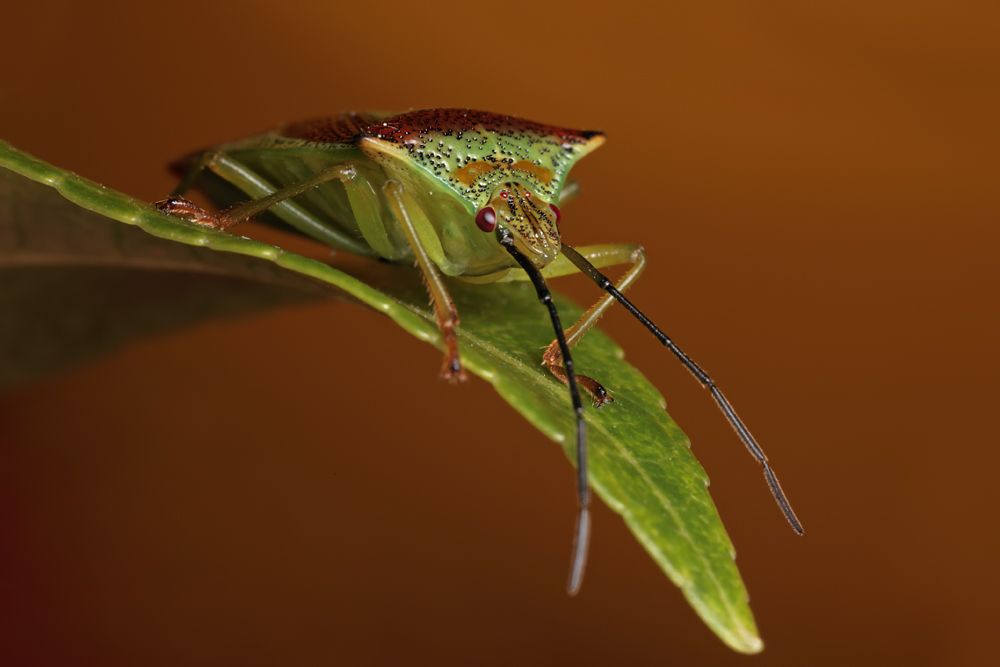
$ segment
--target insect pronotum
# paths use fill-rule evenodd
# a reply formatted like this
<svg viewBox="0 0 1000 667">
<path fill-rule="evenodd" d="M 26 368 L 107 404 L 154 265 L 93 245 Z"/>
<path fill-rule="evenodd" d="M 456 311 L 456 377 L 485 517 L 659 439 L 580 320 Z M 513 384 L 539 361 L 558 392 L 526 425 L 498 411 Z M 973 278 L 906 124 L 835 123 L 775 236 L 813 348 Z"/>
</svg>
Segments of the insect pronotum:
<svg viewBox="0 0 1000 667">
<path fill-rule="evenodd" d="M 617 300 L 663 343 L 710 393 L 753 457 L 761 464 L 772 495 L 796 534 L 804 532 L 768 463 L 765 454 L 710 377 L 621 293 L 642 273 L 646 260 L 641 246 L 623 244 L 572 248 L 561 241 L 559 206 L 575 192 L 566 179 L 576 161 L 605 142 L 603 133 L 562 128 L 493 113 L 460 109 L 433 109 L 393 115 L 363 112 L 283 125 L 267 133 L 193 154 L 173 166 L 185 176 L 171 197 L 156 204 L 161 211 L 222 231 L 269 210 L 293 228 L 331 246 L 355 254 L 397 262 L 416 263 L 426 279 L 445 349 L 441 377 L 450 380 L 465 380 L 454 330 L 460 320 L 441 275 L 479 282 L 529 279 L 550 314 L 556 338 L 542 357 L 550 372 L 570 389 L 576 423 L 578 511 L 568 588 L 570 595 L 579 591 L 585 567 L 590 531 L 586 433 L 579 387 L 586 389 L 596 407 L 613 400 L 597 380 L 575 372 L 570 349 Z M 580 271 L 607 293 L 565 333 L 541 272 L 543 267 L 554 277 Z M 216 215 L 181 197 L 207 169 L 252 199 Z M 632 265 L 616 286 L 598 268 L 621 264 Z"/>
</svg>

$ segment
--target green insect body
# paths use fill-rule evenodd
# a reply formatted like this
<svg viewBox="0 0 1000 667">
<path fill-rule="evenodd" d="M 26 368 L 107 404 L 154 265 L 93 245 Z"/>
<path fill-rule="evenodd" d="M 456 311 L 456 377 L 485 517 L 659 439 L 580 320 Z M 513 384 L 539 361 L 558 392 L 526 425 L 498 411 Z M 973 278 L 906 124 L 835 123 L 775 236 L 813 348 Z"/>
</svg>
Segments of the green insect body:
<svg viewBox="0 0 1000 667">
<path fill-rule="evenodd" d="M 353 187 L 335 183 L 324 183 L 296 197 L 296 202 L 338 235 L 321 238 L 339 249 L 401 262 L 414 259 L 414 252 L 382 191 L 389 179 L 401 183 L 422 244 L 443 275 L 491 279 L 503 278 L 513 263 L 508 253 L 473 224 L 477 212 L 490 202 L 507 224 L 517 229 L 518 248 L 544 267 L 558 256 L 560 244 L 554 212 L 545 204 L 558 203 L 570 170 L 578 159 L 603 143 L 602 133 L 574 131 L 492 114 L 465 110 L 431 110 L 398 115 L 353 114 L 286 125 L 259 136 L 220 146 L 208 155 L 221 153 L 269 182 L 276 191 L 336 165 L 354 168 Z M 506 183 L 517 184 L 520 196 L 502 196 Z M 289 212 L 274 210 L 289 223 L 299 227 Z"/>
<path fill-rule="evenodd" d="M 640 245 L 606 245 L 572 248 L 561 241 L 559 204 L 570 194 L 567 177 L 576 161 L 604 143 L 603 133 L 567 129 L 487 112 L 458 109 L 436 109 L 399 114 L 357 113 L 284 125 L 264 134 L 197 153 L 173 165 L 185 176 L 172 197 L 156 204 L 162 211 L 222 230 L 267 212 L 299 231 L 336 248 L 357 254 L 420 266 L 431 295 L 445 350 L 442 378 L 464 380 L 455 332 L 459 319 L 442 275 L 475 282 L 531 280 L 552 318 L 556 337 L 542 358 L 552 373 L 569 388 L 576 416 L 579 511 L 569 588 L 575 594 L 582 580 L 589 537 L 589 522 L 585 427 L 578 385 L 588 391 L 597 407 L 612 400 L 598 381 L 574 372 L 570 349 L 615 301 L 621 302 L 708 388 L 741 439 L 762 466 L 773 495 L 796 532 L 802 530 L 760 448 L 710 378 L 621 294 L 641 274 L 646 262 Z M 580 271 L 607 292 L 565 335 L 543 279 Z M 209 213 L 180 196 L 197 182 L 220 203 L 227 201 L 215 186 L 230 184 L 252 200 L 218 214 Z M 615 287 L 597 268 L 619 264 L 632 265 Z M 201 179 L 207 170 L 219 179 Z"/>
</svg>

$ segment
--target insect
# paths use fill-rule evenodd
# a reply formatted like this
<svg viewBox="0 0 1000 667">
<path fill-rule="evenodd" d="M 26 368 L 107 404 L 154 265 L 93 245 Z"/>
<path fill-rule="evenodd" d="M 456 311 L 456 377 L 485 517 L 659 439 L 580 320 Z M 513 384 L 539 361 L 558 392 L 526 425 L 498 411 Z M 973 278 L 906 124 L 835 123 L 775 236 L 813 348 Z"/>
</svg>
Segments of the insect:
<svg viewBox="0 0 1000 667">
<path fill-rule="evenodd" d="M 195 154 L 173 165 L 184 177 L 171 197 L 157 203 L 159 210 L 221 231 L 269 211 L 285 224 L 332 247 L 371 258 L 418 265 L 429 290 L 445 350 L 441 376 L 454 382 L 465 379 L 455 333 L 459 318 L 442 275 L 479 283 L 529 279 L 551 316 L 555 338 L 542 357 L 547 367 L 569 390 L 575 415 L 578 500 L 579 505 L 568 587 L 570 595 L 579 591 L 585 567 L 590 531 L 586 436 L 581 386 L 597 408 L 613 399 L 598 380 L 575 372 L 570 349 L 617 300 L 665 345 L 710 393 L 751 454 L 760 464 L 773 497 L 796 533 L 804 532 L 758 444 L 709 376 L 684 353 L 621 293 L 641 275 L 646 261 L 641 246 L 618 244 L 573 248 L 562 241 L 560 205 L 576 192 L 567 177 L 574 163 L 606 140 L 602 132 L 572 130 L 487 112 L 458 109 L 433 109 L 400 114 L 356 113 L 283 125 L 266 133 Z M 581 271 L 606 292 L 577 323 L 564 331 L 541 271 L 552 277 Z M 206 190 L 206 169 L 252 199 L 220 213 L 207 212 L 182 196 L 197 182 Z M 615 265 L 631 265 L 616 286 L 598 269 Z"/>
</svg>

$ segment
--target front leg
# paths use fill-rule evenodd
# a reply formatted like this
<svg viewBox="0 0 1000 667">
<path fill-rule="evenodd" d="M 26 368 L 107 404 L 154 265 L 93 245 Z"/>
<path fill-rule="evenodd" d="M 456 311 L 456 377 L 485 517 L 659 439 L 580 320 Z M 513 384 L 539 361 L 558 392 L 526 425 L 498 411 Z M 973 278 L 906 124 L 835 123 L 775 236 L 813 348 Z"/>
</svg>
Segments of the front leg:
<svg viewBox="0 0 1000 667">
<path fill-rule="evenodd" d="M 644 269 L 646 262 L 643 247 L 632 244 L 583 246 L 576 250 L 596 267 L 600 267 L 624 264 L 632 265 L 617 285 L 618 292 L 623 292 L 637 279 Z M 584 313 L 580 320 L 566 331 L 567 342 L 570 347 L 574 346 L 590 328 L 594 326 L 616 299 L 611 295 L 606 294 Z M 566 385 L 567 378 L 558 341 L 553 341 L 543 356 L 543 361 L 553 375 Z M 600 407 L 614 400 L 605 388 L 596 380 L 588 376 L 577 374 L 577 381 L 590 393 L 595 407 Z M 567 262 L 568 266 L 560 265 L 554 268 L 554 275 L 563 275 L 574 272 L 577 268 Z"/>
</svg>

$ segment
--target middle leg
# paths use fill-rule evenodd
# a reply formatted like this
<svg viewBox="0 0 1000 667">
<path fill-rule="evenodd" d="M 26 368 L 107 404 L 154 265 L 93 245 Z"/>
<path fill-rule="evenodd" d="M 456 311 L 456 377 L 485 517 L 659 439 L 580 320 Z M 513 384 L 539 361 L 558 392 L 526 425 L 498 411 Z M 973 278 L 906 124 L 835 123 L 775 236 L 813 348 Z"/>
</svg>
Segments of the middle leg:
<svg viewBox="0 0 1000 667">
<path fill-rule="evenodd" d="M 411 247 L 432 299 L 438 324 L 445 350 L 445 358 L 440 374 L 441 378 L 450 381 L 465 381 L 467 376 L 461 365 L 455 328 L 460 324 L 458 314 L 434 258 L 444 259 L 440 241 L 419 205 L 409 196 L 400 181 L 390 180 L 382 188 Z"/>
</svg>

